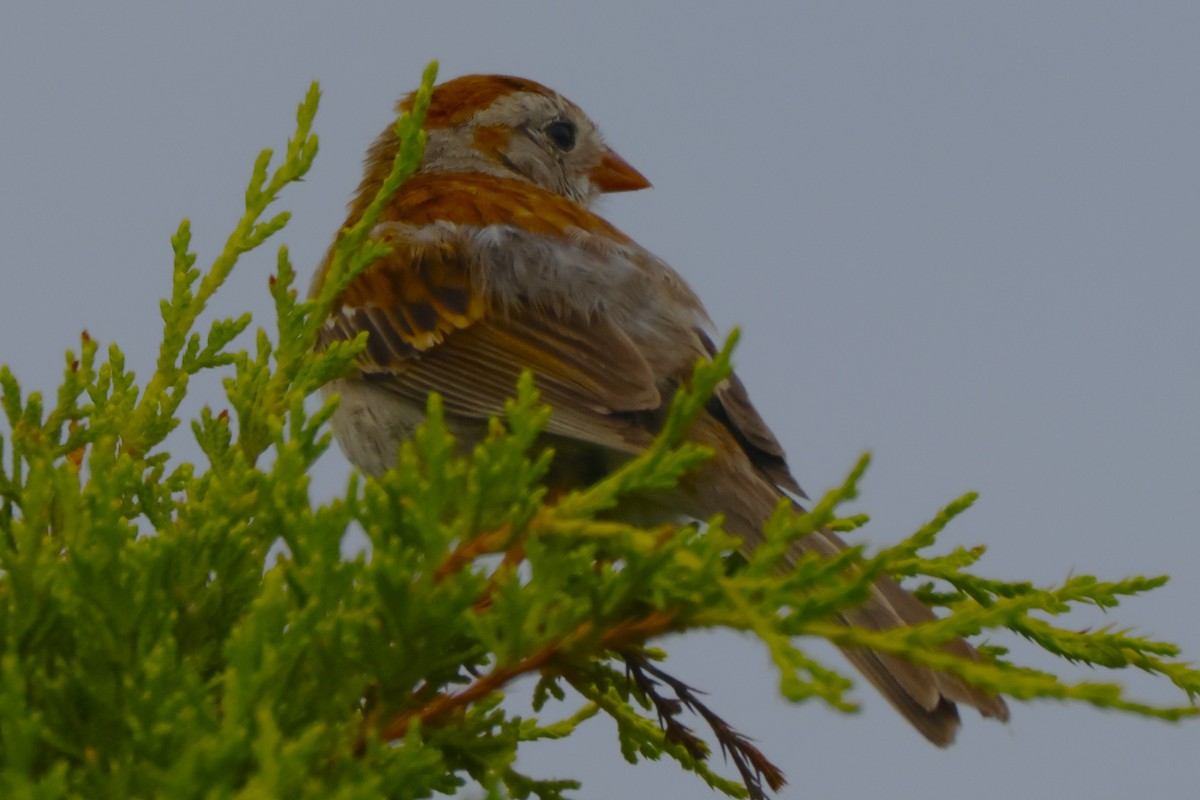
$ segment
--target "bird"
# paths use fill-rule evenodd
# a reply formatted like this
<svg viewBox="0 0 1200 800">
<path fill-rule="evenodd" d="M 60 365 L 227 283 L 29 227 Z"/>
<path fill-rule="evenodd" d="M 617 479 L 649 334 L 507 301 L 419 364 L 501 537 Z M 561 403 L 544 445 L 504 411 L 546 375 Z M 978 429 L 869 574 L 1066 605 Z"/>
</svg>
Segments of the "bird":
<svg viewBox="0 0 1200 800">
<path fill-rule="evenodd" d="M 548 486 L 581 487 L 604 476 L 652 443 L 676 390 L 688 381 L 697 360 L 716 354 L 714 325 L 697 295 L 677 271 L 592 210 L 595 200 L 605 194 L 646 189 L 651 183 L 606 144 L 596 125 L 578 106 L 539 82 L 506 75 L 465 75 L 434 86 L 424 124 L 427 138 L 422 164 L 388 202 L 370 236 L 391 249 L 336 297 L 317 347 L 367 334 L 366 346 L 352 372 L 325 387 L 340 398 L 331 426 L 346 457 L 366 473 L 378 476 L 396 463 L 398 448 L 424 420 L 428 394 L 441 395 L 447 427 L 461 442 L 476 443 L 486 434 L 488 418 L 501 415 L 523 371 L 529 371 L 551 412 L 542 440 L 556 452 L 546 480 Z M 762 541 L 762 527 L 783 497 L 799 508 L 804 493 L 790 470 L 783 447 L 754 407 L 740 378 L 730 374 L 689 429 L 688 438 L 711 449 L 713 457 L 675 489 L 650 499 L 655 514 L 702 521 L 721 513 L 726 530 L 740 537 L 747 553 Z M 960 725 L 957 704 L 976 708 L 983 716 L 1008 721 L 1005 700 L 948 674 L 887 654 L 847 646 L 843 653 L 919 733 L 939 747 L 951 744 Z M 932 610 L 889 577 L 881 577 L 862 606 L 841 612 L 841 623 L 877 630 L 935 620 Z M 349 203 L 346 227 L 358 222 L 391 169 L 400 142 L 390 127 L 368 148 L 362 181 Z M 833 532 L 822 529 L 797 540 L 794 557 L 811 551 L 832 557 L 848 545 Z M 963 658 L 983 658 L 968 642 L 957 638 L 944 649 Z M 332 246 L 313 278 L 310 294 L 318 294 L 333 256 Z M 412 109 L 415 92 L 397 103 L 398 113 Z"/>
</svg>

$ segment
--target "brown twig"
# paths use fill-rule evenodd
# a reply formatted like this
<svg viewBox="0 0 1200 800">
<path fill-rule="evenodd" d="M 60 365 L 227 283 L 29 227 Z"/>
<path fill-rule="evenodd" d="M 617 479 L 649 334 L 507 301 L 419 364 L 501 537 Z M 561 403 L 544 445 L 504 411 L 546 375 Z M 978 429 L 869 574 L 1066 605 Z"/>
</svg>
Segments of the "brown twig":
<svg viewBox="0 0 1200 800">
<path fill-rule="evenodd" d="M 398 714 L 379 729 L 380 738 L 385 741 L 392 741 L 403 737 L 414 722 L 427 725 L 452 716 L 462 711 L 471 704 L 502 688 L 505 684 L 521 675 L 543 669 L 556 659 L 578 648 L 597 633 L 593 623 L 585 622 L 578 626 L 575 631 L 556 642 L 549 643 L 536 653 L 507 666 L 499 666 L 478 678 L 461 691 L 451 694 L 437 693 L 426 703 Z M 615 624 L 603 632 L 589 649 L 597 653 L 640 646 L 649 639 L 667 633 L 674 625 L 674 616 L 664 612 L 652 612 L 647 616 Z M 361 753 L 366 746 L 361 740 L 355 750 Z M 366 727 L 374 727 L 369 721 Z"/>
<path fill-rule="evenodd" d="M 436 580 L 440 582 L 459 572 L 468 564 L 482 556 L 498 552 L 505 549 L 512 535 L 507 523 L 494 531 L 483 532 L 460 543 L 438 567 L 435 573 Z"/>
<path fill-rule="evenodd" d="M 734 763 L 752 800 L 764 800 L 767 796 L 763 786 L 764 781 L 772 791 L 779 791 L 786 783 L 785 776 L 750 740 L 736 730 L 698 699 L 699 691 L 655 666 L 640 652 L 622 653 L 629 676 L 643 696 L 653 704 L 668 741 L 681 744 L 694 759 L 706 761 L 710 749 L 694 732 L 679 720 L 679 716 L 685 707 L 702 717 L 711 729 L 724 755 Z M 676 697 L 665 697 L 658 692 L 659 682 L 668 685 Z"/>
<path fill-rule="evenodd" d="M 705 761 L 711 753 L 707 744 L 678 719 L 684 707 L 702 717 L 710 727 L 724 755 L 734 763 L 752 800 L 767 800 L 764 784 L 772 791 L 778 791 L 787 783 L 782 771 L 745 737 L 699 700 L 699 691 L 652 664 L 639 649 L 649 640 L 669 632 L 676 627 L 675 614 L 654 610 L 645 616 L 616 623 L 600 633 L 592 622 L 581 623 L 575 631 L 556 642 L 549 643 L 535 653 L 510 665 L 498 667 L 479 677 L 463 690 L 453 694 L 437 693 L 420 705 L 398 714 L 379 729 L 379 737 L 386 742 L 403 738 L 414 723 L 429 725 L 460 716 L 472 704 L 499 690 L 510 681 L 524 674 L 546 669 L 569 654 L 578 657 L 581 646 L 592 655 L 610 651 L 617 651 L 625 661 L 628 673 L 638 690 L 654 707 L 669 742 L 681 744 L 694 759 Z M 658 690 L 659 683 L 667 685 L 676 697 L 664 697 Z M 357 743 L 355 750 L 360 756 L 365 749 L 365 738 Z M 364 726 L 369 729 L 375 726 L 369 721 Z"/>
<path fill-rule="evenodd" d="M 464 709 L 472 703 L 498 690 L 509 681 L 520 675 L 539 669 L 555 656 L 557 651 L 553 645 L 548 645 L 533 655 L 505 667 L 499 667 L 475 680 L 465 690 L 452 694 L 438 694 L 426 705 L 402 713 L 391 720 L 380 732 L 381 740 L 390 741 L 402 738 L 415 720 L 425 725 Z"/>
</svg>

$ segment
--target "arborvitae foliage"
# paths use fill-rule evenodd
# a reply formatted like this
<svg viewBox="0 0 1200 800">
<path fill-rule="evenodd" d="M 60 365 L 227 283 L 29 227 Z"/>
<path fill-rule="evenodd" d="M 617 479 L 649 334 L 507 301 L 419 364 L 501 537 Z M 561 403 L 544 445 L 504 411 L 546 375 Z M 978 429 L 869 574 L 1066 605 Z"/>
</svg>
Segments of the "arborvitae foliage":
<svg viewBox="0 0 1200 800">
<path fill-rule="evenodd" d="M 664 635 L 708 627 L 744 631 L 768 646 L 784 697 L 798 703 L 814 697 L 848 712 L 850 681 L 801 650 L 803 636 L 898 653 L 1016 698 L 1062 698 L 1174 720 L 1195 708 L 1153 708 L 1133 702 L 1113 683 L 1066 684 L 1048 673 L 1014 665 L 995 647 L 992 663 L 964 663 L 937 646 L 951 637 L 1007 628 L 1054 655 L 1108 669 L 1133 667 L 1163 676 L 1189 695 L 1200 689 L 1200 674 L 1176 660 L 1176 647 L 1114 629 L 1080 632 L 1053 623 L 1076 604 L 1112 607 L 1122 598 L 1161 586 L 1165 577 L 1108 581 L 1077 575 L 1050 589 L 989 579 L 971 573 L 981 550 L 926 555 L 940 530 L 974 498 L 955 500 L 909 539 L 871 556 L 854 547 L 832 562 L 806 558 L 793 571 L 779 569 L 789 542 L 820 526 L 855 528 L 863 519 L 835 519 L 838 505 L 853 497 L 865 460 L 806 516 L 782 508 L 766 529 L 766 543 L 745 562 L 719 524 L 643 529 L 602 518 L 626 492 L 670 485 L 707 454 L 683 439 L 689 420 L 728 371 L 731 340 L 714 362 L 698 364 L 661 437 L 645 454 L 597 485 L 549 501 L 538 482 L 552 456 L 534 446 L 548 413 L 528 378 L 470 459 L 459 458 L 432 396 L 428 421 L 380 481 L 352 476 L 340 500 L 316 506 L 309 497 L 308 470 L 329 445 L 330 402 L 309 415 L 303 403 L 321 384 L 346 371 L 364 343 L 361 338 L 313 355 L 315 337 L 334 295 L 383 248 L 366 238 L 385 199 L 418 164 L 424 140 L 420 125 L 434 75 L 431 66 L 412 114 L 396 123 L 404 145 L 374 207 L 338 242 L 332 278 L 316 301 L 300 302 L 285 248 L 269 286 L 277 316 L 274 333 L 259 329 L 249 350 L 232 346 L 251 323 L 249 314 L 196 331 L 197 320 L 241 257 L 285 227 L 287 212 L 263 219 L 283 188 L 304 176 L 318 148 L 310 129 L 319 97 L 315 85 L 299 108 L 297 131 L 275 171 L 270 150 L 260 154 L 246 195 L 245 213 L 208 271 L 195 269 L 186 220 L 177 231 L 171 296 L 162 302 L 163 343 L 151 378 L 138 383 L 115 344 L 104 350 L 85 334 L 52 404 L 22 390 L 7 368 L 0 375 L 9 439 L 0 450 L 0 795 L 13 798 L 407 798 L 452 793 L 473 780 L 491 795 L 562 797 L 578 784 L 523 775 L 513 767 L 522 742 L 564 737 L 598 713 L 616 720 L 621 751 L 630 761 L 667 756 L 729 796 L 760 796 L 783 775 L 716 714 L 722 687 L 708 687 L 708 702 L 670 675 L 658 643 Z M 880 634 L 829 623 L 832 612 L 862 600 L 873 577 L 886 573 L 926 581 L 925 598 L 944 609 L 941 622 Z M 192 377 L 209 369 L 224 373 L 227 413 L 203 412 L 190 426 L 208 464 L 172 466 L 164 446 Z M 499 703 L 506 684 L 523 675 L 539 676 L 533 708 L 519 715 Z M 367 533 L 369 551 L 351 560 L 340 555 L 342 537 L 355 522 Z M 737 773 L 711 763 L 709 748 L 691 729 L 707 726 Z M 547 718 L 550 698 L 572 698 L 579 710 L 563 718 Z"/>
</svg>

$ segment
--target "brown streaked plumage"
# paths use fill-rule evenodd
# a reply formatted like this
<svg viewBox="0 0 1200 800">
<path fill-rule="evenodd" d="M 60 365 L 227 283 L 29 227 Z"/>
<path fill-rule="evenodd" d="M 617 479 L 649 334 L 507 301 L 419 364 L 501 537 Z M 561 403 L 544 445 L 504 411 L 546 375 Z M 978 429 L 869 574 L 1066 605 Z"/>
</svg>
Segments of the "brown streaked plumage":
<svg viewBox="0 0 1200 800">
<path fill-rule="evenodd" d="M 500 413 L 522 370 L 532 370 L 544 400 L 554 408 L 545 434 L 559 452 L 551 479 L 572 483 L 594 479 L 640 450 L 653 438 L 676 389 L 689 377 L 696 358 L 714 353 L 711 322 L 697 297 L 675 271 L 587 208 L 598 193 L 646 188 L 647 180 L 604 145 L 595 126 L 578 107 L 538 83 L 505 76 L 466 76 L 435 87 L 427 120 L 428 144 L 420 172 L 399 189 L 372 235 L 393 248 L 341 295 L 326 326 L 323 343 L 369 333 L 357 374 L 328 387 L 342 395 L 333 428 L 346 455 L 367 472 L 380 473 L 394 463 L 397 445 L 420 424 L 428 392 L 441 394 L 452 431 L 469 443 L 483 434 L 487 417 Z M 713 460 L 674 491 L 647 501 L 663 515 L 703 519 L 720 512 L 749 551 L 761 540 L 761 527 L 781 497 L 803 497 L 780 445 L 735 375 L 720 387 L 688 435 L 716 451 Z M 847 648 L 848 658 L 926 738 L 940 746 L 950 743 L 959 724 L 956 703 L 971 705 L 986 717 L 1009 718 L 1002 698 L 974 689 L 957 678 L 887 655 Z M 842 614 L 843 623 L 878 630 L 934 620 L 932 612 L 892 580 L 882 579 L 865 605 Z M 364 178 L 350 206 L 348 223 L 356 220 L 377 191 L 396 153 L 395 137 L 389 128 L 369 149 Z M 822 531 L 802 539 L 794 552 L 835 555 L 846 546 L 834 533 Z M 970 644 L 957 639 L 945 649 L 966 658 L 980 658 Z"/>
</svg>

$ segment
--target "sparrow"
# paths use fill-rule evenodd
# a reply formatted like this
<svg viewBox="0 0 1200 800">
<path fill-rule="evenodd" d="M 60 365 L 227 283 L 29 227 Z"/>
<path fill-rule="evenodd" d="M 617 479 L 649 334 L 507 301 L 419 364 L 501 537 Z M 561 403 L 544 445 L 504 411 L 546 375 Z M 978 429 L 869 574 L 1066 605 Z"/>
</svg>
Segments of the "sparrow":
<svg viewBox="0 0 1200 800">
<path fill-rule="evenodd" d="M 553 488 L 593 483 L 653 441 L 676 390 L 687 382 L 698 358 L 715 355 L 713 323 L 695 293 L 674 269 L 588 208 L 600 194 L 646 189 L 648 180 L 605 144 L 594 122 L 576 105 L 538 82 L 502 75 L 468 75 L 435 86 L 425 122 L 427 144 L 421 168 L 394 195 L 371 235 L 390 246 L 390 253 L 367 269 L 336 299 L 318 346 L 368 333 L 366 346 L 352 374 L 325 387 L 341 397 L 331 424 L 342 451 L 364 472 L 378 476 L 395 463 L 399 446 L 423 421 L 428 393 L 440 394 L 450 432 L 469 445 L 485 436 L 488 418 L 501 415 L 522 371 L 529 370 L 552 412 L 543 438 L 556 454 L 546 481 Z M 742 382 L 734 374 L 722 383 L 689 431 L 689 438 L 712 449 L 713 457 L 675 489 L 647 501 L 666 517 L 705 520 L 719 513 L 748 552 L 762 540 L 761 528 L 782 498 L 803 498 L 780 443 L 755 409 Z M 847 658 L 921 734 L 940 747 L 950 744 L 960 724 L 956 703 L 975 707 L 983 716 L 1007 720 L 1009 711 L 1000 697 L 972 687 L 956 677 L 883 653 L 844 647 Z M 880 578 L 863 606 L 842 612 L 841 623 L 877 630 L 935 620 L 933 612 L 891 578 Z M 381 186 L 395 158 L 399 141 L 390 127 L 368 148 L 362 182 L 349 205 L 347 227 L 359 219 Z M 812 551 L 831 557 L 847 545 L 832 531 L 819 531 L 797 540 L 795 557 Z M 945 645 L 953 654 L 979 660 L 978 652 L 961 638 Z M 313 278 L 312 294 L 319 292 L 333 248 Z M 398 103 L 398 112 L 412 108 L 413 94 Z"/>
</svg>

